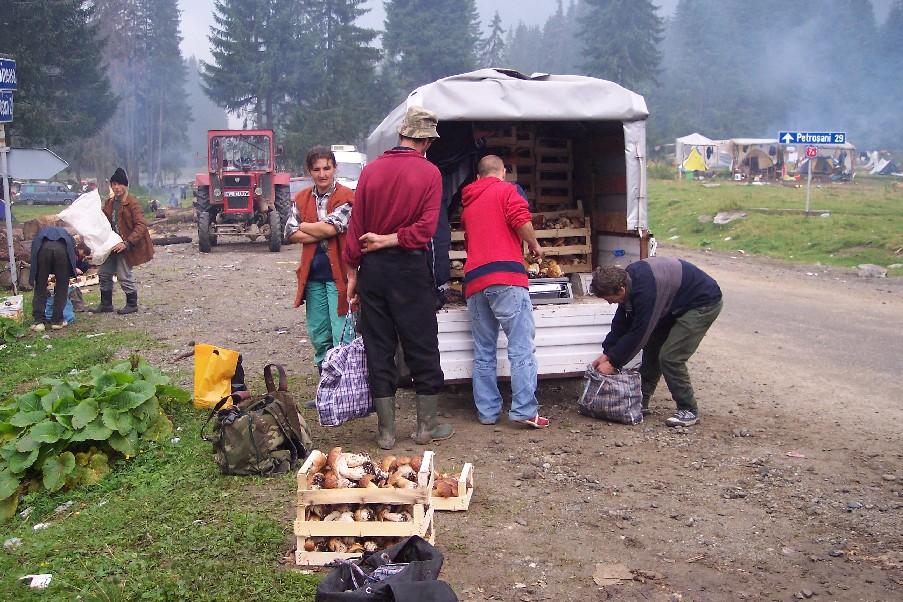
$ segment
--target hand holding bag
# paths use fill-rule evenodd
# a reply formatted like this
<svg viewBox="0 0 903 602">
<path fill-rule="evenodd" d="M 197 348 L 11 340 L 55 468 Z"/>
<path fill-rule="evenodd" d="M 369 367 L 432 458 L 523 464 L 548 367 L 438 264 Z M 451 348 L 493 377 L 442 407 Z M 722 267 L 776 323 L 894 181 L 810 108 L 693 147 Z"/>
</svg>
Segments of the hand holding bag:
<svg viewBox="0 0 903 602">
<path fill-rule="evenodd" d="M 362 336 L 358 336 L 349 343 L 339 345 L 328 351 L 321 367 L 321 376 L 316 395 L 316 404 L 320 425 L 327 427 L 338 426 L 351 419 L 365 417 L 375 410 L 370 393 L 366 357 Z M 344 340 L 347 328 L 354 328 L 354 316 L 350 311 L 347 315 L 340 340 Z"/>
<path fill-rule="evenodd" d="M 642 400 L 641 379 L 637 370 L 624 370 L 612 375 L 601 374 L 590 365 L 586 371 L 583 391 L 577 403 L 578 413 L 600 419 L 624 424 L 633 425 L 642 422 Z"/>
</svg>

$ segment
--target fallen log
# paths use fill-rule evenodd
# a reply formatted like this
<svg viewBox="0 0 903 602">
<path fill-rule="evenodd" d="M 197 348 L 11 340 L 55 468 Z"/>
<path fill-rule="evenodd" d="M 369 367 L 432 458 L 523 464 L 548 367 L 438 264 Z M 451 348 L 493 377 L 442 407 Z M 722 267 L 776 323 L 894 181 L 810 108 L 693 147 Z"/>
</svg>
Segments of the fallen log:
<svg viewBox="0 0 903 602">
<path fill-rule="evenodd" d="M 168 236 L 158 237 L 152 238 L 152 241 L 155 246 L 162 246 L 176 244 L 184 244 L 192 242 L 192 238 L 187 236 L 176 236 Z"/>
</svg>

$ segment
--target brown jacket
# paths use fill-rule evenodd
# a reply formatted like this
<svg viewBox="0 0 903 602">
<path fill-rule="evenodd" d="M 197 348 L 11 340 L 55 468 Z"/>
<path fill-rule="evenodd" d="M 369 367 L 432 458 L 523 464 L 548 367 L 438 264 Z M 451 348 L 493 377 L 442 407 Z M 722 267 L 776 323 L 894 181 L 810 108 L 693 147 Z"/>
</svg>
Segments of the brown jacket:
<svg viewBox="0 0 903 602">
<path fill-rule="evenodd" d="M 118 215 L 118 230 L 121 237 L 128 247 L 125 253 L 127 264 L 132 267 L 148 262 L 153 258 L 154 250 L 153 244 L 146 225 L 140 203 L 133 195 L 127 193 L 125 198 L 122 202 Z M 112 225 L 113 205 L 113 199 L 110 197 L 105 200 L 102 210 Z"/>
<path fill-rule="evenodd" d="M 348 314 L 346 264 L 342 258 L 345 244 L 345 234 L 340 234 L 328 240 L 328 257 L 333 277 L 338 293 L 338 301 L 337 314 L 341 316 Z M 307 279 L 311 268 L 318 243 L 307 243 L 303 245 L 300 262 L 296 271 L 298 285 L 295 299 L 294 307 L 299 307 L 303 301 Z M 300 191 L 296 196 L 294 200 L 301 222 L 318 222 L 316 203 L 311 188 Z M 354 203 L 354 191 L 337 183 L 334 191 L 330 196 L 327 206 L 329 213 L 345 203 Z"/>
</svg>

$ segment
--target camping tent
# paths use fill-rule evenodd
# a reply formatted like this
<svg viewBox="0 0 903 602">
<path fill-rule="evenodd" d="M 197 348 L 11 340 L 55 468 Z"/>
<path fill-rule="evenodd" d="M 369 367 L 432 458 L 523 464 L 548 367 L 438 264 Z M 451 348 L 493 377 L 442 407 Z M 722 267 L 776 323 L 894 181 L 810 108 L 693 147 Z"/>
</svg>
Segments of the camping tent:
<svg viewBox="0 0 903 602">
<path fill-rule="evenodd" d="M 704 157 L 713 157 L 717 143 L 703 135 L 696 133 L 675 139 L 675 161 L 677 166 L 683 166 L 690 156 L 691 152 L 695 149 L 708 167 L 709 165 Z M 689 171 L 705 171 L 706 167 L 700 170 L 693 169 Z"/>
<path fill-rule="evenodd" d="M 783 150 L 777 139 L 745 138 L 735 138 L 730 140 L 732 153 L 732 173 L 741 174 L 747 178 L 761 176 L 775 178 L 778 174 L 777 166 L 783 163 Z"/>
<path fill-rule="evenodd" d="M 692 147 L 686 160 L 681 165 L 683 171 L 687 172 L 706 171 L 707 166 L 697 148 Z"/>
</svg>

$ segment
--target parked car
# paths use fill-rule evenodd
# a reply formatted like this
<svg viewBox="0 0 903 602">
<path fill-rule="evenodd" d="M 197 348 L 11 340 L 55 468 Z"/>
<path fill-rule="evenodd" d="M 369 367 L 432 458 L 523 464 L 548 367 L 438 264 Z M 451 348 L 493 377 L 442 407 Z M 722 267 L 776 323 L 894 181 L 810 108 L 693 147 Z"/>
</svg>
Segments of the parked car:
<svg viewBox="0 0 903 602">
<path fill-rule="evenodd" d="M 69 205 L 77 198 L 78 193 L 62 183 L 57 182 L 33 183 L 28 182 L 22 184 L 15 198 L 16 202 L 30 205 L 39 204 L 56 204 Z"/>
</svg>

